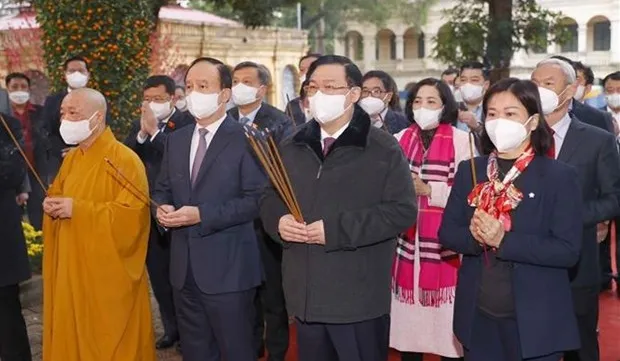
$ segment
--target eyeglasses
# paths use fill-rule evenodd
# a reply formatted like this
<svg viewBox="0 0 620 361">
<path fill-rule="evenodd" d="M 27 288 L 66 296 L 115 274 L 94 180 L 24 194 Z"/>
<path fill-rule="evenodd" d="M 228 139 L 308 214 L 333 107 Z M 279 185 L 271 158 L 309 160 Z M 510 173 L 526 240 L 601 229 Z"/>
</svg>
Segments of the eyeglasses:
<svg viewBox="0 0 620 361">
<path fill-rule="evenodd" d="M 330 95 L 336 95 L 342 93 L 343 90 L 348 90 L 351 88 L 348 86 L 342 86 L 338 87 L 331 85 L 327 85 L 323 87 L 319 87 L 315 85 L 308 85 L 303 88 L 306 94 L 306 96 L 311 97 L 315 95 L 320 89 L 322 93 L 324 93 Z"/>
<path fill-rule="evenodd" d="M 170 97 L 144 97 L 144 101 L 147 102 L 153 102 L 162 103 L 170 101 Z"/>
<path fill-rule="evenodd" d="M 379 88 L 375 88 L 371 89 L 363 89 L 360 96 L 364 98 L 369 96 L 369 95 L 376 98 L 382 98 L 384 94 L 388 93 L 387 92 Z"/>
</svg>

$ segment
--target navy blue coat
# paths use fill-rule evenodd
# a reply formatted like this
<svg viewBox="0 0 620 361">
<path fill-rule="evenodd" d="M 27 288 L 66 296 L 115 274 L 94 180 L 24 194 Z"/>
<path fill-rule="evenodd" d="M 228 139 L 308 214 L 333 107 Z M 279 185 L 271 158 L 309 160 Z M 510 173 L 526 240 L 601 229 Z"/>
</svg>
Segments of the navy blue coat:
<svg viewBox="0 0 620 361">
<path fill-rule="evenodd" d="M 387 131 L 391 134 L 395 134 L 406 128 L 410 126 L 411 124 L 407 119 L 406 115 L 400 112 L 394 111 L 388 108 L 384 122 L 384 125 Z"/>
<path fill-rule="evenodd" d="M 513 295 L 523 357 L 527 359 L 580 347 L 579 335 L 572 300 L 568 269 L 578 261 L 581 247 L 583 221 L 582 210 L 582 197 L 577 175 L 573 168 L 565 164 L 538 155 L 515 182 L 515 186 L 523 193 L 524 197 L 517 209 L 512 212 L 512 230 L 506 234 L 496 254 L 499 259 L 511 262 Z M 441 245 L 463 255 L 463 262 L 459 270 L 454 313 L 454 333 L 466 349 L 470 343 L 473 323 L 477 310 L 478 291 L 482 268 L 485 267 L 483 249 L 474 239 L 468 228 L 475 209 L 469 206 L 466 199 L 472 188 L 471 166 L 469 161 L 460 164 L 444 214 L 439 236 Z M 478 183 L 487 181 L 486 168 L 488 157 L 476 157 L 475 162 Z"/>
<path fill-rule="evenodd" d="M 242 126 L 228 115 L 210 143 L 193 188 L 190 179 L 189 163 L 191 142 L 195 126 L 186 126 L 168 135 L 160 172 L 152 198 L 160 203 L 172 205 L 177 209 L 183 206 L 195 206 L 199 207 L 201 223 L 193 226 L 171 229 L 171 261 L 170 270 L 171 284 L 179 290 L 184 286 L 189 262 L 197 285 L 205 294 L 217 294 L 243 291 L 258 286 L 262 280 L 262 271 L 257 240 L 252 222 L 258 217 L 258 202 L 267 181 L 249 146 Z"/>
</svg>

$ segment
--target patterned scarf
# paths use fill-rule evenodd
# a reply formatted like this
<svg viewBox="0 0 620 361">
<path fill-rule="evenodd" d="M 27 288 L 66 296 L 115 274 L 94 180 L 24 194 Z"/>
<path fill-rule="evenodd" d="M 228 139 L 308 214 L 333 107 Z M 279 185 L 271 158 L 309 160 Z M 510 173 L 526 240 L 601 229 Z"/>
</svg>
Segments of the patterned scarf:
<svg viewBox="0 0 620 361">
<path fill-rule="evenodd" d="M 534 149 L 530 146 L 524 152 L 514 163 L 512 167 L 501 182 L 499 179 L 499 173 L 497 161 L 497 153 L 494 153 L 489 156 L 487 168 L 487 176 L 489 180 L 486 182 L 477 184 L 468 197 L 468 203 L 471 207 L 475 207 L 481 209 L 502 222 L 506 231 L 510 231 L 512 226 L 511 221 L 510 212 L 516 208 L 523 198 L 523 194 L 514 185 L 515 179 L 529 166 L 535 155 Z"/>
<path fill-rule="evenodd" d="M 442 304 L 453 301 L 457 278 L 457 271 L 460 265 L 460 260 L 458 254 L 442 248 L 438 239 L 438 232 L 443 214 L 443 208 L 430 206 L 428 196 L 418 196 L 419 204 L 418 222 L 399 237 L 393 271 L 392 290 L 397 299 L 404 303 L 413 304 L 415 281 L 414 276 L 415 246 L 416 234 L 419 240 L 420 262 L 419 288 L 420 292 L 420 305 L 438 307 Z M 455 153 L 453 141 L 453 127 L 447 124 L 440 124 L 435 133 L 428 149 L 424 150 L 420 128 L 415 124 L 405 131 L 400 141 L 401 147 L 410 164 L 412 173 L 417 175 L 425 182 L 442 182 L 452 186 L 455 172 Z"/>
</svg>

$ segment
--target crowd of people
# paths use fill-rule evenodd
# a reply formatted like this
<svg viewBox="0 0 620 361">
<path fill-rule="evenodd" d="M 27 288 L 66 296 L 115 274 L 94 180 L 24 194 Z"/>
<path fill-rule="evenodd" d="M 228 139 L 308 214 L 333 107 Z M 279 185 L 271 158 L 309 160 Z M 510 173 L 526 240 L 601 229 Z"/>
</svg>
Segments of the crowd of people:
<svg viewBox="0 0 620 361">
<path fill-rule="evenodd" d="M 71 57 L 64 63 L 67 89 L 49 96 L 42 107 L 30 102 L 31 80 L 22 73 L 8 74 L 0 99 L 0 185 L 4 239 L 0 244 L 0 360 L 31 361 L 30 345 L 19 299 L 19 283 L 31 277 L 21 222 L 24 217 L 44 235 L 43 361 L 155 361 L 157 349 L 177 348 L 184 360 L 285 361 L 293 322 L 300 361 L 387 361 L 389 348 L 399 350 L 403 361 L 422 361 L 426 353 L 440 356 L 443 361 L 598 361 L 598 297 L 612 285 L 610 244 L 620 212 L 620 72 L 608 74 L 602 82 L 608 106 L 600 110 L 583 103 L 595 80 L 590 67 L 556 55 L 537 64 L 529 79 L 507 78 L 491 84 L 487 67 L 472 61 L 411 84 L 403 110 L 396 83 L 388 73 L 376 69 L 363 74 L 349 58 L 309 53 L 300 60 L 300 94 L 281 111 L 264 101 L 271 78 L 264 66 L 246 60 L 232 67 L 206 56 L 191 63 L 182 86 L 166 75 L 151 75 L 144 84 L 140 119 L 136 119 L 125 139 L 117 140 L 107 124 L 111 120 L 104 95 L 88 87 L 91 70 L 83 57 Z M 277 142 L 286 179 L 270 179 L 247 141 L 248 129 L 268 133 Z M 149 282 L 159 307 L 164 334 L 155 341 L 149 293 Z M 292 185 L 288 200 L 273 182 Z"/>
</svg>

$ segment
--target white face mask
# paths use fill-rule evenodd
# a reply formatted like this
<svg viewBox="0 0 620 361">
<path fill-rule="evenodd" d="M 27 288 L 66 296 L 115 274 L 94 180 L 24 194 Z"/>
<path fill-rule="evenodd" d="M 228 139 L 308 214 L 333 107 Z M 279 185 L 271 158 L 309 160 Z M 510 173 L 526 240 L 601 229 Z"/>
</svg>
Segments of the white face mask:
<svg viewBox="0 0 620 361">
<path fill-rule="evenodd" d="M 386 105 L 384 102 L 384 100 L 370 96 L 362 99 L 358 103 L 363 110 L 370 116 L 375 116 L 381 113 L 385 109 Z"/>
<path fill-rule="evenodd" d="M 202 119 L 210 116 L 216 112 L 220 105 L 218 102 L 219 94 L 221 93 L 212 93 L 208 94 L 202 93 L 195 91 L 193 91 L 186 96 L 187 104 L 189 112 L 197 119 Z"/>
<path fill-rule="evenodd" d="M 561 104 L 559 104 L 559 97 L 554 91 L 541 87 L 538 88 L 540 96 L 541 105 L 544 115 L 552 114 Z M 564 93 L 565 89 L 560 95 Z"/>
<path fill-rule="evenodd" d="M 77 72 L 67 73 L 66 76 L 66 80 L 68 84 L 71 88 L 76 89 L 85 87 L 88 81 L 88 76 L 81 73 L 81 72 L 75 71 Z"/>
<path fill-rule="evenodd" d="M 169 101 L 164 103 L 150 102 L 149 105 L 150 109 L 152 110 L 156 118 L 160 121 L 164 119 L 169 115 L 171 111 L 170 103 Z"/>
<path fill-rule="evenodd" d="M 175 105 L 177 108 L 178 109 L 182 111 L 185 111 L 187 107 L 187 101 L 185 99 L 181 99 L 177 101 Z"/>
<path fill-rule="evenodd" d="M 459 89 L 460 92 L 464 101 L 473 101 L 482 98 L 483 94 L 483 86 L 479 85 L 475 85 L 470 83 L 466 83 L 462 85 L 461 85 Z"/>
<path fill-rule="evenodd" d="M 583 99 L 585 95 L 585 88 L 583 85 L 579 85 L 574 96 L 572 97 L 576 100 L 581 102 Z"/>
<path fill-rule="evenodd" d="M 9 93 L 9 98 L 12 102 L 16 104 L 21 105 L 25 104 L 30 98 L 30 93 L 25 91 L 15 91 Z"/>
<path fill-rule="evenodd" d="M 609 94 L 605 96 L 607 104 L 610 108 L 616 108 L 620 107 L 620 93 L 612 93 L 614 94 Z"/>
<path fill-rule="evenodd" d="M 341 116 L 352 104 L 345 108 L 346 99 L 346 95 L 343 94 L 339 95 L 328 95 L 323 93 L 319 90 L 315 95 L 309 98 L 309 107 L 314 119 L 323 124 L 330 122 Z"/>
<path fill-rule="evenodd" d="M 422 130 L 428 130 L 436 128 L 439 124 L 441 115 L 443 108 L 438 109 L 434 110 L 422 107 L 421 108 L 413 110 L 414 120 Z"/>
<path fill-rule="evenodd" d="M 232 96 L 233 102 L 237 105 L 246 105 L 251 103 L 257 100 L 257 94 L 259 89 L 246 85 L 242 83 L 239 83 L 232 88 Z"/>
<path fill-rule="evenodd" d="M 96 129 L 97 125 L 92 129 L 90 129 L 90 122 L 93 118 L 98 112 L 95 112 L 90 118 L 80 121 L 76 121 L 62 120 L 59 131 L 61 136 L 66 144 L 71 145 L 75 145 L 80 143 L 87 139 L 92 133 Z"/>
<path fill-rule="evenodd" d="M 485 121 L 485 128 L 488 135 L 498 152 L 503 153 L 513 150 L 520 146 L 526 138 L 528 134 L 525 125 L 529 123 L 532 118 L 530 117 L 525 124 L 512 120 L 500 118 Z"/>
</svg>

